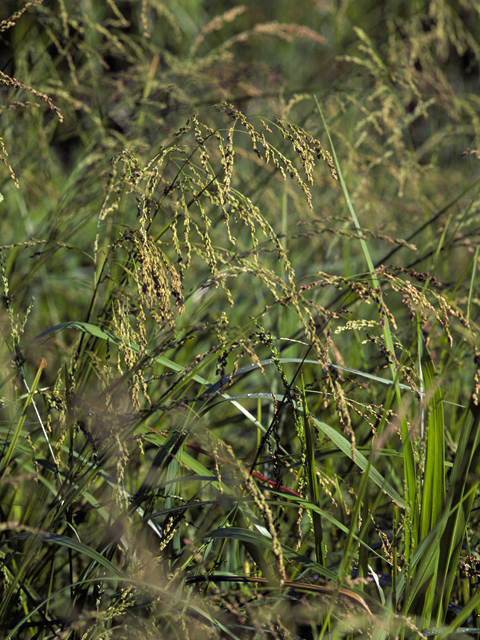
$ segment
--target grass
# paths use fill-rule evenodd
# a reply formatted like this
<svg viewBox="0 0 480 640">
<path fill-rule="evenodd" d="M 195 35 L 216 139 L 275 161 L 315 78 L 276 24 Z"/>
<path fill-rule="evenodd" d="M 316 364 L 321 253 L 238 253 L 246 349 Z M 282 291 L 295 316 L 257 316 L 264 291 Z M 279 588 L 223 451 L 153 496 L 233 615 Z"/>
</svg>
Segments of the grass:
<svg viewBox="0 0 480 640">
<path fill-rule="evenodd" d="M 209 15 L 202 3 L 77 3 L 42 1 L 0 8 L 2 108 L 2 312 L 0 456 L 0 636 L 7 638 L 261 638 L 446 637 L 480 635 L 478 577 L 478 506 L 480 415 L 478 400 L 478 106 L 476 82 L 480 65 L 480 38 L 473 8 L 409 2 L 386 8 L 363 2 L 311 5 L 282 3 L 230 9 L 217 2 Z"/>
</svg>

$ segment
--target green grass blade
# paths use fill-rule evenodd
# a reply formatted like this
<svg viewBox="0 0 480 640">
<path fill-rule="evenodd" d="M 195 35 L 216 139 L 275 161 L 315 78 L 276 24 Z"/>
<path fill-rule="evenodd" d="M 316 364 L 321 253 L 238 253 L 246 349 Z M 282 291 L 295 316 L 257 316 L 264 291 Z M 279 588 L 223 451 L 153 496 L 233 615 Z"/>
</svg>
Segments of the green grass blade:
<svg viewBox="0 0 480 640">
<path fill-rule="evenodd" d="M 350 441 L 327 424 L 313 417 L 312 418 L 316 425 L 330 440 L 364 472 L 368 470 L 369 476 L 374 483 L 385 493 L 390 497 L 393 502 L 403 509 L 406 509 L 405 501 L 383 476 L 376 470 L 374 466 L 369 464 L 369 461 L 356 449 L 352 449 L 352 445 Z"/>
<path fill-rule="evenodd" d="M 320 497 L 319 484 L 317 474 L 315 452 L 315 431 L 310 416 L 305 391 L 303 374 L 301 380 L 302 384 L 303 422 L 303 427 L 305 438 L 305 448 L 304 457 L 311 504 L 320 507 Z M 317 562 L 326 567 L 325 549 L 324 547 L 321 514 L 316 510 L 310 510 L 314 535 Z"/>
<path fill-rule="evenodd" d="M 424 538 L 437 522 L 445 507 L 445 450 L 444 435 L 445 429 L 443 407 L 443 399 L 440 387 L 435 378 L 435 373 L 433 363 L 425 345 L 421 362 L 424 382 L 425 404 L 425 409 L 428 414 L 426 436 L 426 453 L 422 493 L 420 524 L 421 522 L 420 539 Z"/>
<path fill-rule="evenodd" d="M 426 346 L 423 345 L 421 363 L 424 387 L 425 409 L 427 414 L 426 443 L 420 519 L 420 534 L 419 539 L 423 540 L 438 522 L 445 509 L 445 457 L 443 399 L 440 387 L 435 378 L 434 366 Z M 426 570 L 421 577 L 421 585 L 417 580 L 416 593 L 412 606 L 413 614 L 418 609 L 422 609 L 422 619 L 426 621 L 437 620 L 434 610 L 434 602 L 438 584 L 437 577 L 439 554 L 439 547 L 435 547 L 431 556 L 429 562 L 424 564 Z"/>
<path fill-rule="evenodd" d="M 11 460 L 20 437 L 27 415 L 27 409 L 33 401 L 33 397 L 38 385 L 42 371 L 45 365 L 44 361 L 42 361 L 30 390 L 29 391 L 24 403 L 20 416 L 18 418 L 10 443 L 6 452 L 0 463 L 0 477 L 3 476 Z M 55 459 L 42 423 L 41 424 L 49 447 L 54 461 Z"/>
<path fill-rule="evenodd" d="M 453 512 L 447 523 L 440 543 L 442 552 L 439 558 L 439 564 L 437 594 L 438 619 L 446 609 L 450 598 L 461 552 L 474 499 L 479 485 L 480 469 L 480 406 L 473 397 L 461 420 L 460 436 L 446 498 L 447 508 Z"/>
</svg>

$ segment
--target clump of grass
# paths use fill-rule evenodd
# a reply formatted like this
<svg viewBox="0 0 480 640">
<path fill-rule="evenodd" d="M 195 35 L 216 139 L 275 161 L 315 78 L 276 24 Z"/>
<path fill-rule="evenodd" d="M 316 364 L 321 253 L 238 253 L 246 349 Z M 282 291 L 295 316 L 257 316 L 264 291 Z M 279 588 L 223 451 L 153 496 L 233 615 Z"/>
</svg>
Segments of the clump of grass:
<svg viewBox="0 0 480 640">
<path fill-rule="evenodd" d="M 477 502 L 479 437 L 475 211 L 477 181 L 468 179 L 438 207 L 429 200 L 439 180 L 457 182 L 439 160 L 424 170 L 425 150 L 439 138 L 435 132 L 415 148 L 420 116 L 438 125 L 429 86 L 445 90 L 448 80 L 437 59 L 446 43 L 446 20 L 458 25 L 451 46 L 478 59 L 475 38 L 451 11 L 434 14 L 412 13 L 396 22 L 387 14 L 388 48 L 374 29 L 356 29 L 356 48 L 329 58 L 338 70 L 350 68 L 340 92 L 329 86 L 315 101 L 307 93 L 268 95 L 280 78 L 264 64 L 264 88 L 237 55 L 237 45 L 273 35 L 288 44 L 293 36 L 326 48 L 328 40 L 308 27 L 269 20 L 249 25 L 247 10 L 238 6 L 201 25 L 186 45 L 190 22 L 180 20 L 177 6 L 94 3 L 95 19 L 67 0 L 57 6 L 33 1 L 0 25 L 12 34 L 12 56 L 2 76 L 11 108 L 0 113 L 7 126 L 1 143 L 7 170 L 3 186 L 6 240 L 2 248 L 3 328 L 0 484 L 1 625 L 3 637 L 113 638 L 117 637 L 308 638 L 448 636 L 459 631 L 477 633 Z M 469 100 L 450 92 L 447 112 L 464 109 Z M 49 121 L 40 103 L 20 102 L 21 91 L 57 110 Z M 408 228 L 386 211 L 389 206 L 412 213 Z M 412 42 L 419 60 L 394 67 Z M 398 197 L 416 197 L 423 188 L 421 212 Z M 15 138 L 15 132 L 36 130 L 38 143 L 34 151 L 30 136 Z M 352 65 L 368 70 L 368 92 L 363 78 L 351 72 Z M 382 223 L 369 216 L 377 197 Z M 385 174 L 397 178 L 395 198 Z M 67 130 L 59 128 L 58 113 L 66 119 Z M 158 28 L 159 15 L 169 27 Z"/>
</svg>

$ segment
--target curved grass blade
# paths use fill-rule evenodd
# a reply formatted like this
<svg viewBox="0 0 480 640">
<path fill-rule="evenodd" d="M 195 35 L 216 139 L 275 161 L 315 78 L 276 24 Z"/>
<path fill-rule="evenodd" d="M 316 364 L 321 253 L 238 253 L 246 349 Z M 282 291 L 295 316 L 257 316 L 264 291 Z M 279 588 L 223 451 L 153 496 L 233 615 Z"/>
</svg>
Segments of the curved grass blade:
<svg viewBox="0 0 480 640">
<path fill-rule="evenodd" d="M 113 574 L 122 578 L 124 574 L 118 569 L 106 558 L 90 547 L 75 539 L 58 534 L 49 533 L 46 535 L 40 536 L 29 533 L 22 533 L 12 537 L 7 541 L 34 539 L 37 540 L 41 537 L 41 542 L 45 542 L 54 544 L 65 547 L 84 555 L 97 564 L 108 570 Z M 8 542 L 4 540 L 2 543 Z"/>
<path fill-rule="evenodd" d="M 319 429 L 346 455 L 363 471 L 368 473 L 373 482 L 385 493 L 391 498 L 393 502 L 403 509 L 406 508 L 405 502 L 390 484 L 369 462 L 358 449 L 354 448 L 353 453 L 351 442 L 331 427 L 325 423 L 312 416 L 312 418 Z"/>
</svg>

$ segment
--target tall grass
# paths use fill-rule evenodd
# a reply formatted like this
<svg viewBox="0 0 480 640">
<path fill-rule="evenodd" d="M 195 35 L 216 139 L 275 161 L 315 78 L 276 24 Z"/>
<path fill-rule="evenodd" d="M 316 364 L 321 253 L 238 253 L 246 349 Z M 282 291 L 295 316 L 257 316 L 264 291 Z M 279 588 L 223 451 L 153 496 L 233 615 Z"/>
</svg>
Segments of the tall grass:
<svg viewBox="0 0 480 640">
<path fill-rule="evenodd" d="M 451 637 L 457 633 L 479 634 L 477 490 L 479 481 L 478 235 L 478 101 L 473 90 L 480 63 L 475 9 L 450 3 L 393 3 L 391 9 L 357 2 L 311 7 L 298 2 L 295 24 L 287 6 L 225 9 L 220 2 L 212 17 L 201 3 L 78 3 L 58 2 L 5 3 L 0 12 L 4 66 L 0 74 L 3 176 L 1 271 L 3 292 L 1 368 L 0 481 L 1 636 L 7 638 L 256 638 Z"/>
</svg>

